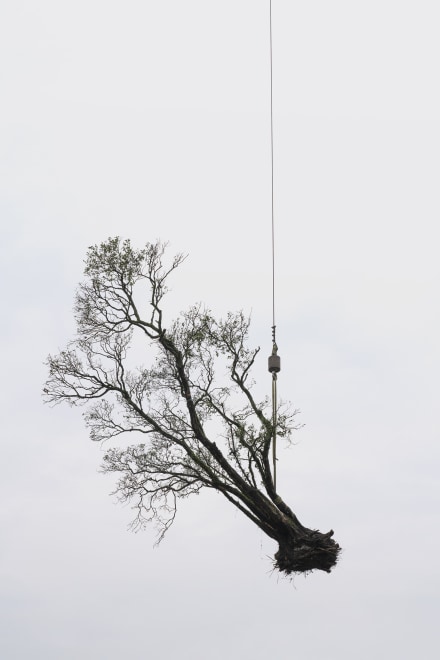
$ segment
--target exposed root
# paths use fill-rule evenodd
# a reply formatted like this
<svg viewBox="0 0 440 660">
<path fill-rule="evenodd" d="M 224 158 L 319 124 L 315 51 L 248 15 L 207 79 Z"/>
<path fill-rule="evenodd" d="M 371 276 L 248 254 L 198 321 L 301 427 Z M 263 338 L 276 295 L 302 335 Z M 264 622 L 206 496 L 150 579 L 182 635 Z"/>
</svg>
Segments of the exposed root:
<svg viewBox="0 0 440 660">
<path fill-rule="evenodd" d="M 333 536 L 333 530 L 325 534 L 318 531 L 307 530 L 307 533 L 303 533 L 299 536 L 295 538 L 291 537 L 287 539 L 283 539 L 279 541 L 279 549 L 275 555 L 275 560 L 274 567 L 283 573 L 290 575 L 293 573 L 306 573 L 316 570 L 321 570 L 329 573 L 334 566 L 336 565 L 341 548 L 331 537 Z"/>
</svg>

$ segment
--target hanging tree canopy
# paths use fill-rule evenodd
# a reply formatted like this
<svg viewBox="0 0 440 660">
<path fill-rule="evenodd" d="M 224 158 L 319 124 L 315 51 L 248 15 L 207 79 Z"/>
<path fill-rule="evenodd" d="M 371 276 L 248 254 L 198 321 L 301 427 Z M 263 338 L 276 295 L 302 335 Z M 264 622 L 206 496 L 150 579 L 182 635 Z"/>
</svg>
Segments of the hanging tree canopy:
<svg viewBox="0 0 440 660">
<path fill-rule="evenodd" d="M 207 488 L 216 490 L 279 545 L 273 564 L 284 574 L 303 573 L 317 569 L 329 572 L 336 563 L 341 548 L 332 538 L 333 530 L 325 534 L 304 527 L 276 490 L 269 456 L 274 430 L 270 399 L 258 401 L 254 398 L 251 371 L 260 349 L 247 347 L 249 319 L 241 312 L 227 314 L 226 319 L 217 319 L 200 304 L 192 307 L 173 322 L 165 321 L 162 302 L 167 290 L 167 278 L 185 259 L 179 254 L 166 265 L 164 243 L 148 243 L 143 250 L 134 249 L 128 240 L 112 238 L 100 245 L 89 248 L 85 269 L 86 280 L 78 287 L 75 306 L 78 334 L 63 352 L 48 358 L 49 376 L 45 389 L 46 400 L 53 403 L 86 404 L 85 418 L 93 441 L 113 441 L 120 438 L 119 446 L 110 447 L 104 456 L 103 471 L 119 475 L 117 491 L 121 500 L 132 502 L 137 511 L 135 526 L 153 520 L 158 524 L 160 539 L 175 519 L 177 500 Z M 295 428 L 295 412 L 284 406 L 276 410 L 277 436 L 288 441 Z M 151 356 L 148 366 L 129 367 L 132 361 L 131 347 L 136 337 L 145 341 Z M 210 428 L 219 429 L 213 438 Z M 138 443 L 127 444 L 134 437 Z"/>
</svg>

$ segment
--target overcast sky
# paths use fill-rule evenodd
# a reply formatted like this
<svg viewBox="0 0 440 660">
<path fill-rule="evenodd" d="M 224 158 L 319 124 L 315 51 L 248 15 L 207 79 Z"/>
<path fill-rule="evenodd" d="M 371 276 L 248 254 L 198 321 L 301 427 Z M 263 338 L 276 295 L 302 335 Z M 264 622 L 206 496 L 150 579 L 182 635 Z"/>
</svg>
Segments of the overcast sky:
<svg viewBox="0 0 440 660">
<path fill-rule="evenodd" d="M 273 0 L 276 269 L 278 341 L 281 355 L 280 394 L 302 411 L 294 448 L 280 453 L 278 489 L 306 526 L 326 531 L 332 528 L 344 551 L 333 574 L 318 573 L 289 582 L 270 572 L 276 546 L 217 494 L 207 492 L 185 502 L 164 542 L 154 550 L 155 529 L 137 534 L 126 531 L 134 512 L 114 502 L 111 478 L 97 473 L 104 451 L 89 440 L 79 409 L 45 407 L 40 400 L 47 354 L 57 352 L 73 334 L 72 302 L 88 246 L 119 234 L 139 245 L 159 237 L 190 256 L 175 277 L 167 313 L 171 315 L 199 299 L 219 313 L 240 308 L 253 312 L 252 342 L 263 347 L 255 373 L 261 393 L 271 391 L 266 359 L 271 349 L 270 165 L 268 0 L 124 0 L 3 0 L 0 6 L 0 183 L 2 322 L 2 412 L 0 657 L 10 660 L 110 660 L 151 658 L 209 660 L 372 660 L 430 660 L 438 657 L 439 531 L 439 279 L 440 75 L 439 5 L 433 0 L 306 1 Z"/>
</svg>

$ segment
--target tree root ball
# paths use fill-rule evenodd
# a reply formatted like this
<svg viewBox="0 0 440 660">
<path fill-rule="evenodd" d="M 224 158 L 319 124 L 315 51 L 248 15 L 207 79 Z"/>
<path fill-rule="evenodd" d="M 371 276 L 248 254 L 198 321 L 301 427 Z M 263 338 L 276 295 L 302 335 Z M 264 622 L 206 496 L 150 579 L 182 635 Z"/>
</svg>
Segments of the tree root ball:
<svg viewBox="0 0 440 660">
<path fill-rule="evenodd" d="M 333 536 L 333 530 L 325 534 L 318 531 L 310 531 L 311 532 L 300 537 L 279 540 L 279 549 L 275 555 L 275 560 L 274 567 L 284 574 L 289 575 L 296 573 L 308 573 L 314 570 L 320 570 L 330 573 L 333 567 L 336 565 L 341 548 L 331 537 Z"/>
</svg>

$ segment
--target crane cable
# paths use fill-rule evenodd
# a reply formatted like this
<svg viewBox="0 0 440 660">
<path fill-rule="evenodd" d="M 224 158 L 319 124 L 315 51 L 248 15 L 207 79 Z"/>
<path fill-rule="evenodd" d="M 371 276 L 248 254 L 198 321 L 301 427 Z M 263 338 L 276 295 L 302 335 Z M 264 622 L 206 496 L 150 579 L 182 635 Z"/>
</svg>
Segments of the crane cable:
<svg viewBox="0 0 440 660">
<path fill-rule="evenodd" d="M 276 341 L 275 300 L 275 228 L 274 205 L 274 149 L 273 126 L 273 64 L 272 41 L 272 0 L 269 0 L 270 54 L 270 122 L 271 128 L 270 132 L 271 142 L 271 215 L 272 221 L 271 226 L 272 232 L 272 353 L 269 357 L 268 362 L 268 367 L 269 371 L 272 375 L 272 451 L 273 473 L 273 484 L 274 490 L 276 493 L 276 459 L 277 419 L 277 374 L 280 370 L 280 358 L 277 353 L 278 349 Z"/>
<path fill-rule="evenodd" d="M 273 334 L 275 334 L 275 253 L 274 208 L 274 148 L 273 125 L 273 58 L 272 35 L 272 0 L 270 0 L 270 14 L 269 18 L 270 38 L 270 119 L 271 165 L 271 221 L 272 253 L 272 322 Z"/>
</svg>

